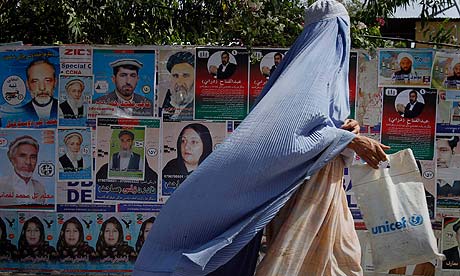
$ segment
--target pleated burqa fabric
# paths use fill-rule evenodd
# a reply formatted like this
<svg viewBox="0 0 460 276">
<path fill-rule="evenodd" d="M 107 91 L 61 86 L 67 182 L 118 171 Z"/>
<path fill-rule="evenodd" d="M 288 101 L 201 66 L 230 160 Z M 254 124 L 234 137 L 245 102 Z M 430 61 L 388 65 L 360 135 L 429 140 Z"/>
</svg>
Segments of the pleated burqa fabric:
<svg viewBox="0 0 460 276">
<path fill-rule="evenodd" d="M 349 30 L 349 17 L 344 7 L 335 1 L 323 0 L 315 3 L 307 10 L 305 28 L 270 79 L 261 94 L 261 98 L 256 106 L 239 126 L 178 188 L 163 207 L 143 247 L 135 265 L 134 275 L 176 275 L 193 276 L 206 275 L 227 262 L 268 223 L 302 183 L 338 155 L 354 137 L 352 133 L 338 128 L 349 114 L 348 90 Z"/>
</svg>

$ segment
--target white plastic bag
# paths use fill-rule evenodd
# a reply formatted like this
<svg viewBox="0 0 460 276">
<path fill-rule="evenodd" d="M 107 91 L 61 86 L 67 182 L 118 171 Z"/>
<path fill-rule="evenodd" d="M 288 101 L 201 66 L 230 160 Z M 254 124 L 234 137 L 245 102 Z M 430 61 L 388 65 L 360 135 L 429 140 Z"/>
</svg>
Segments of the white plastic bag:
<svg viewBox="0 0 460 276">
<path fill-rule="evenodd" d="M 442 258 L 442 254 L 438 253 L 435 237 L 430 222 L 423 184 L 415 159 L 411 150 L 407 149 L 388 156 L 389 164 L 388 168 L 373 169 L 369 166 L 364 164 L 353 165 L 350 169 L 353 186 L 352 187 L 362 214 L 365 223 L 370 233 L 370 239 L 372 251 L 372 257 L 375 271 L 385 271 L 392 268 L 413 264 L 428 262 L 436 258 Z"/>
</svg>

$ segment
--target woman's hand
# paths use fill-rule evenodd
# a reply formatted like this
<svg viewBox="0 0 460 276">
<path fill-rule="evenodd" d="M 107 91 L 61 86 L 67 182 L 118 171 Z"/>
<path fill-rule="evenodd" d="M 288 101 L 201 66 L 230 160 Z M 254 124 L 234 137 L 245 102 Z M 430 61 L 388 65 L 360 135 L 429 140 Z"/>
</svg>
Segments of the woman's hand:
<svg viewBox="0 0 460 276">
<path fill-rule="evenodd" d="M 362 159 L 370 166 L 375 169 L 379 169 L 378 168 L 379 163 L 388 160 L 384 151 L 390 149 L 390 147 L 380 143 L 370 138 L 363 136 L 356 136 L 348 145 L 347 147 L 352 149 Z"/>
<path fill-rule="evenodd" d="M 346 119 L 344 123 L 341 127 L 341 129 L 347 130 L 350 131 L 355 134 L 359 134 L 360 127 L 358 121 L 357 121 L 353 119 Z"/>
</svg>

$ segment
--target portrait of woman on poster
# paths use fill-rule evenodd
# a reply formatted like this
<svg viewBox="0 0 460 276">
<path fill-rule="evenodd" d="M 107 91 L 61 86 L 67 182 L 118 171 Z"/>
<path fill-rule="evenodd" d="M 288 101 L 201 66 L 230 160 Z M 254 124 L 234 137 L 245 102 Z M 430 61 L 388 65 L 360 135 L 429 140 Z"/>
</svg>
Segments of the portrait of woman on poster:
<svg viewBox="0 0 460 276">
<path fill-rule="evenodd" d="M 194 171 L 212 151 L 212 140 L 210 132 L 206 126 L 197 123 L 193 123 L 184 127 L 180 133 L 177 140 L 177 158 L 170 160 L 163 169 L 162 173 L 163 177 L 163 185 L 169 188 L 178 187 L 190 173 Z"/>
<path fill-rule="evenodd" d="M 6 225 L 1 217 L 0 219 L 0 261 L 9 261 L 16 260 L 18 255 L 18 252 L 16 246 L 11 243 L 11 241 L 7 238 L 7 234 Z"/>
<path fill-rule="evenodd" d="M 60 262 L 70 262 L 74 263 L 79 262 L 86 262 L 91 261 L 96 257 L 95 250 L 88 243 L 84 241 L 84 234 L 83 227 L 81 223 L 75 216 L 65 221 L 63 225 L 60 232 L 57 245 L 57 249 L 58 257 Z"/>
<path fill-rule="evenodd" d="M 155 220 L 155 217 L 150 217 L 150 218 L 144 221 L 141 226 L 138 236 L 136 244 L 136 251 L 138 255 L 140 251 L 147 237 L 147 236 L 153 225 Z"/>
<path fill-rule="evenodd" d="M 43 224 L 38 217 L 34 216 L 26 221 L 23 226 L 19 239 L 18 245 L 19 257 L 20 262 L 48 262 L 55 261 L 57 255 L 55 249 L 49 245 L 48 241 L 45 241 L 45 233 Z"/>
<path fill-rule="evenodd" d="M 75 131 L 67 134 L 64 138 L 64 142 L 66 146 L 66 153 L 59 158 L 60 165 L 60 169 L 66 172 L 77 172 L 83 170 L 85 167 L 84 161 L 81 152 L 81 145 L 83 142 L 83 137 L 81 133 Z"/>
<path fill-rule="evenodd" d="M 124 241 L 124 235 L 122 226 L 118 219 L 114 217 L 109 217 L 102 225 L 98 238 L 96 245 L 96 256 L 100 262 L 110 262 L 114 263 L 119 262 L 128 262 L 126 261 L 135 262 L 137 255 L 133 247 L 129 246 L 127 242 Z"/>
</svg>

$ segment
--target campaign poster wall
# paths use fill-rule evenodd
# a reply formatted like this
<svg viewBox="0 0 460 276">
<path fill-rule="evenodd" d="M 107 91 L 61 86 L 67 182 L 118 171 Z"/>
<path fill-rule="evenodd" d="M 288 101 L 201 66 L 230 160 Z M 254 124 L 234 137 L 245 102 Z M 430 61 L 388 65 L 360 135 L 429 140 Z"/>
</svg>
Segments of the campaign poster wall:
<svg viewBox="0 0 460 276">
<path fill-rule="evenodd" d="M 416 88 L 389 88 L 385 87 L 383 90 L 383 109 L 381 139 L 382 143 L 391 147 L 386 153 L 393 153 L 408 148 L 412 149 L 416 159 L 425 160 L 433 160 L 434 154 L 435 125 L 436 121 L 436 107 L 437 91 L 432 89 Z"/>
<path fill-rule="evenodd" d="M 2 162 L 0 162 L 0 208 L 11 209 L 47 210 L 51 211 L 55 210 L 56 166 L 55 144 L 56 140 L 55 129 L 0 129 L 0 155 Z"/>
<path fill-rule="evenodd" d="M 379 57 L 378 76 L 378 83 L 379 87 L 420 87 L 431 88 L 431 71 L 433 60 L 433 51 L 430 49 L 426 50 L 404 49 L 380 49 L 378 52 Z"/>
<path fill-rule="evenodd" d="M 195 120 L 243 120 L 248 113 L 248 95 L 249 91 L 248 86 L 249 55 L 247 49 L 239 48 L 196 48 L 196 56 L 195 102 L 194 117 Z"/>
<path fill-rule="evenodd" d="M 287 52 L 288 48 L 261 48 L 257 49 L 253 49 L 254 53 L 251 57 L 249 76 L 249 108 L 252 109 L 255 103 L 256 98 L 260 95 L 261 92 L 271 75 L 276 69 L 279 65 Z"/>
<path fill-rule="evenodd" d="M 195 50 L 190 48 L 161 48 L 158 52 L 158 68 L 157 105 L 161 113 L 160 113 L 164 121 L 188 121 L 193 120 L 193 116 L 195 92 Z"/>
<path fill-rule="evenodd" d="M 95 179 L 96 183 L 95 200 L 155 202 L 158 202 L 158 175 L 159 155 L 160 133 L 160 120 L 155 118 L 132 118 L 98 117 L 96 130 L 97 134 L 97 142 L 96 175 Z"/>
<path fill-rule="evenodd" d="M 0 97 L 0 110 L 1 126 L 9 128 L 48 128 L 57 126 L 58 101 L 57 99 L 58 95 L 57 90 L 59 82 L 58 73 L 60 68 L 58 47 L 52 47 L 50 48 L 36 48 L 14 51 L 0 52 L 0 79 L 2 87 L 2 97 Z"/>
<path fill-rule="evenodd" d="M 155 65 L 156 59 L 155 50 L 141 49 L 117 49 L 110 48 L 106 49 L 93 49 L 93 58 L 94 92 L 92 102 L 101 106 L 102 110 L 93 109 L 90 111 L 96 113 L 110 110 L 104 109 L 104 106 L 112 106 L 114 109 L 114 116 L 126 117 L 139 116 L 153 116 L 153 104 L 155 95 Z"/>
</svg>

